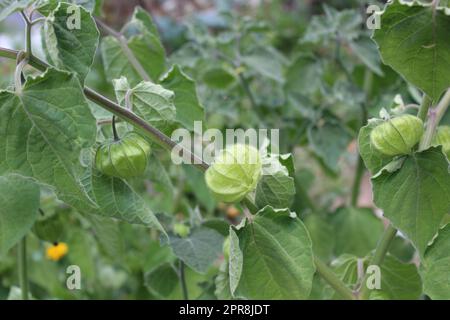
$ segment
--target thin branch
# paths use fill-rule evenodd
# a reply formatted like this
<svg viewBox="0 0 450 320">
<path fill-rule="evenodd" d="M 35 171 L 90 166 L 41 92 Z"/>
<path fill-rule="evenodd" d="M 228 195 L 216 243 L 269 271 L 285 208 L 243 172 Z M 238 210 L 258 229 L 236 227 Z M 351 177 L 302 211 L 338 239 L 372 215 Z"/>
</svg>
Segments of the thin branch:
<svg viewBox="0 0 450 320">
<path fill-rule="evenodd" d="M 436 132 L 437 128 L 439 124 L 446 112 L 450 104 L 450 89 L 448 89 L 437 106 L 434 108 L 429 109 L 428 114 L 428 119 L 425 132 L 419 146 L 419 151 L 425 150 L 431 146 L 433 138 Z"/>
<path fill-rule="evenodd" d="M 390 224 L 385 231 L 376 249 L 373 257 L 370 262 L 370 265 L 374 265 L 381 266 L 392 242 L 395 237 L 397 233 L 397 229 L 396 229 Z M 370 295 L 370 290 L 367 286 L 367 281 L 370 275 L 366 273 L 361 283 L 361 286 L 358 293 L 359 300 L 367 300 Z"/>
<path fill-rule="evenodd" d="M 140 77 L 146 81 L 151 81 L 151 77 L 150 77 L 129 47 L 128 42 L 124 35 L 121 33 L 116 31 L 107 25 L 99 19 L 95 17 L 95 20 L 98 26 L 104 30 L 107 33 L 117 39 L 120 45 L 122 50 L 133 67 L 140 76 Z"/>
<path fill-rule="evenodd" d="M 28 300 L 29 298 L 28 280 L 27 263 L 26 239 L 26 236 L 24 236 L 20 241 L 18 245 L 18 263 L 19 279 L 21 291 L 22 300 Z"/>
<path fill-rule="evenodd" d="M 342 280 L 338 278 L 334 272 L 324 263 L 316 257 L 314 257 L 314 262 L 316 266 L 317 271 L 330 285 L 343 299 L 348 300 L 355 300 L 355 297 L 353 293 L 345 284 Z"/>
</svg>

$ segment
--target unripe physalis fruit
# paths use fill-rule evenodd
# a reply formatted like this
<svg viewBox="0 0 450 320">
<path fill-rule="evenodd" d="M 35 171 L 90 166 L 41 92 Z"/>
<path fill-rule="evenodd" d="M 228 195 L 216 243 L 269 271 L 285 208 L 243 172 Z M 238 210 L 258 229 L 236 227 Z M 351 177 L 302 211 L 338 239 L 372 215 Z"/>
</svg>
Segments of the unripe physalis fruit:
<svg viewBox="0 0 450 320">
<path fill-rule="evenodd" d="M 259 151 L 254 147 L 242 144 L 234 144 L 220 151 L 215 158 L 214 162 L 206 172 L 205 177 L 207 185 L 217 200 L 225 202 L 236 202 L 241 200 L 249 193 L 255 189 L 261 175 L 262 165 Z"/>
<path fill-rule="evenodd" d="M 148 160 L 151 150 L 150 146 L 145 139 L 138 134 L 133 132 L 128 132 L 124 137 L 119 138 L 115 129 L 115 124 L 113 119 L 113 125 L 114 139 L 104 144 L 98 148 L 95 159 L 97 169 L 104 174 L 110 176 L 124 179 L 143 175 L 146 169 Z"/>
<path fill-rule="evenodd" d="M 190 232 L 190 228 L 187 226 L 181 223 L 175 223 L 173 229 L 174 233 L 179 236 L 179 237 L 184 238 L 188 236 Z"/>
<path fill-rule="evenodd" d="M 412 115 L 402 115 L 388 120 L 375 127 L 371 132 L 370 139 L 372 146 L 381 153 L 387 156 L 394 156 L 403 155 L 411 153 L 412 149 L 420 140 L 424 131 L 423 123 L 421 119 Z"/>
<path fill-rule="evenodd" d="M 47 248 L 46 253 L 47 258 L 54 261 L 58 261 L 67 254 L 68 251 L 68 247 L 66 243 L 59 242 L 61 243 L 55 243 L 51 246 Z"/>
<path fill-rule="evenodd" d="M 227 218 L 232 219 L 230 220 L 237 218 L 240 214 L 240 212 L 235 206 L 231 205 L 229 206 L 228 206 L 226 210 L 226 214 Z"/>
<path fill-rule="evenodd" d="M 433 140 L 433 146 L 441 145 L 443 151 L 450 160 L 450 126 L 439 126 L 437 130 L 436 134 Z"/>
</svg>

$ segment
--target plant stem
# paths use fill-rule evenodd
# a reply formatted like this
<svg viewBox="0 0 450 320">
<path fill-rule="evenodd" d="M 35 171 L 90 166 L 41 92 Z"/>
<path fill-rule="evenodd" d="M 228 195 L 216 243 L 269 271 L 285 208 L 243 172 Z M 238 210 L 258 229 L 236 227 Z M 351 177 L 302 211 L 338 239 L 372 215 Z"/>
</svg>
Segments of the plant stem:
<svg viewBox="0 0 450 320">
<path fill-rule="evenodd" d="M 363 160 L 361 156 L 358 156 L 358 161 L 352 189 L 351 200 L 351 204 L 354 208 L 357 206 L 361 188 L 361 184 L 365 169 L 365 165 Z M 365 94 L 366 98 L 365 103 L 368 103 L 370 99 L 373 83 L 373 73 L 367 68 L 365 71 L 363 87 Z M 368 116 L 367 106 L 363 103 L 361 106 L 361 128 L 366 124 Z"/>
<path fill-rule="evenodd" d="M 239 78 L 241 85 L 249 99 L 253 110 L 257 108 L 257 104 L 255 99 L 253 93 L 252 93 L 247 80 L 244 75 L 241 74 L 243 73 L 239 73 Z"/>
<path fill-rule="evenodd" d="M 142 79 L 146 81 L 151 81 L 151 77 L 150 77 L 129 47 L 128 42 L 124 35 L 121 33 L 116 31 L 97 18 L 95 18 L 97 25 L 103 29 L 107 33 L 112 36 L 116 38 L 122 50 L 133 67 Z"/>
<path fill-rule="evenodd" d="M 20 12 L 22 16 L 26 26 L 25 31 L 25 45 L 26 57 L 29 58 L 32 56 L 31 36 L 31 32 L 33 24 L 28 16 L 22 11 Z"/>
<path fill-rule="evenodd" d="M 388 251 L 391 243 L 397 233 L 397 229 L 395 229 L 390 223 L 378 244 L 373 257 L 370 262 L 370 265 L 374 265 L 381 266 Z M 370 294 L 370 290 L 366 284 L 369 277 L 369 274 L 366 273 L 361 284 L 358 296 L 360 300 L 364 300 L 368 299 Z"/>
<path fill-rule="evenodd" d="M 425 150 L 431 146 L 433 138 L 436 132 L 437 127 L 445 114 L 450 104 L 450 89 L 448 89 L 437 106 L 433 108 L 428 111 L 428 120 L 426 125 L 426 129 L 419 146 L 419 151 Z"/>
<path fill-rule="evenodd" d="M 342 280 L 338 278 L 334 272 L 324 263 L 316 257 L 314 257 L 314 262 L 316 266 L 317 271 L 330 285 L 336 292 L 340 294 L 343 299 L 348 300 L 355 300 L 355 297 L 353 293 L 345 284 Z"/>
<path fill-rule="evenodd" d="M 417 116 L 423 121 L 425 121 L 428 114 L 429 108 L 431 107 L 432 101 L 427 95 L 424 95 L 420 106 L 419 111 Z"/>
<path fill-rule="evenodd" d="M 182 289 L 183 296 L 184 300 L 189 300 L 189 298 L 187 286 L 185 276 L 185 266 L 183 261 L 181 260 L 179 260 L 179 274 L 180 282 Z"/>
<path fill-rule="evenodd" d="M 357 206 L 360 193 L 362 177 L 363 177 L 364 173 L 365 166 L 363 160 L 361 156 L 359 156 L 355 175 L 352 189 L 351 200 L 351 204 L 354 208 L 355 207 Z"/>
<path fill-rule="evenodd" d="M 20 241 L 18 245 L 18 263 L 19 279 L 21 291 L 22 299 L 24 300 L 28 300 L 29 296 L 28 289 L 28 282 L 27 265 L 26 242 L 26 236 L 24 236 Z"/>
</svg>

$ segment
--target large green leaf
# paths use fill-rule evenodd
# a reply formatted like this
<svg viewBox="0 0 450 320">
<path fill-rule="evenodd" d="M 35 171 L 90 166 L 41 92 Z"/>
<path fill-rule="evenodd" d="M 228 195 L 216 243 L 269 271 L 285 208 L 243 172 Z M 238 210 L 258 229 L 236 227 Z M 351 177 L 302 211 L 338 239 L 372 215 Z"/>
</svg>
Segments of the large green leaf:
<svg viewBox="0 0 450 320">
<path fill-rule="evenodd" d="M 268 205 L 278 209 L 289 208 L 292 203 L 295 193 L 295 186 L 294 179 L 289 176 L 289 172 L 287 168 L 281 164 L 278 157 L 266 157 L 263 164 L 263 174 L 257 185 L 255 200 L 258 207 L 262 208 Z"/>
<path fill-rule="evenodd" d="M 384 230 L 382 221 L 378 218 L 377 218 L 372 210 L 368 208 L 357 208 L 350 207 L 338 209 L 332 218 L 336 240 L 335 247 L 335 252 L 336 256 L 346 253 L 355 255 L 359 257 L 364 257 L 373 250 L 374 250 Z"/>
<path fill-rule="evenodd" d="M 121 32 L 126 36 L 127 45 L 143 68 L 153 81 L 156 81 L 164 71 L 165 67 L 165 50 L 161 43 L 156 29 L 149 14 L 142 9 L 137 7 L 130 22 L 125 25 Z M 130 62 L 118 40 L 111 35 L 103 39 L 101 47 L 105 70 L 108 80 L 112 80 L 124 76 L 129 80 L 133 87 L 140 82 L 142 78 Z"/>
<path fill-rule="evenodd" d="M 328 121 L 327 122 L 312 126 L 308 130 L 308 138 L 311 147 L 314 152 L 324 163 L 328 168 L 335 172 L 338 170 L 338 163 L 341 156 L 344 153 L 351 138 L 348 132 L 339 124 Z"/>
<path fill-rule="evenodd" d="M 40 190 L 37 184 L 25 178 L 18 175 L 7 175 L 5 176 L 0 176 L 0 253 L 5 253 L 23 237 L 27 234 L 33 225 L 37 217 L 40 201 Z"/>
<path fill-rule="evenodd" d="M 414 244 L 422 256 L 428 244 L 432 240 L 439 228 L 443 218 L 450 210 L 450 174 L 448 170 L 448 162 L 439 148 L 431 148 L 425 151 L 413 154 L 407 157 L 401 167 L 397 166 L 392 170 L 384 169 L 372 179 L 375 205 L 384 210 L 385 216 L 390 219 L 394 226 L 404 233 Z"/>
<path fill-rule="evenodd" d="M 283 66 L 281 62 L 276 59 L 276 57 L 267 50 L 263 50 L 252 54 L 243 56 L 242 61 L 249 69 L 259 74 L 264 77 L 274 80 L 280 83 L 284 83 L 285 80 L 283 74 Z"/>
<path fill-rule="evenodd" d="M 24 9 L 28 7 L 31 4 L 37 0 L 1 0 L 0 3 L 0 21 L 4 20 L 7 17 L 13 13 Z"/>
<path fill-rule="evenodd" d="M 193 130 L 194 126 L 194 121 L 203 121 L 204 117 L 204 109 L 199 100 L 197 94 L 196 86 L 194 81 L 184 73 L 178 65 L 174 65 L 160 81 L 161 85 L 175 93 L 174 102 L 176 109 L 176 120 L 189 130 Z"/>
<path fill-rule="evenodd" d="M 11 172 L 33 177 L 41 182 L 55 188 L 60 199 L 84 211 L 95 210 L 95 205 L 87 196 L 82 187 L 79 177 L 83 170 L 79 160 L 81 149 L 94 143 L 96 131 L 95 119 L 91 114 L 78 80 L 75 75 L 53 69 L 49 70 L 38 77 L 28 79 L 20 95 L 7 91 L 0 91 L 0 135 L 5 138 L 0 140 L 0 174 Z"/>
<path fill-rule="evenodd" d="M 141 196 L 132 189 L 127 182 L 117 178 L 106 176 L 95 170 L 86 170 L 82 180 L 85 189 L 88 193 L 91 199 L 97 204 L 98 208 L 93 212 L 106 217 L 118 218 L 130 223 L 141 224 L 156 228 L 164 232 L 162 227 L 153 213 Z"/>
<path fill-rule="evenodd" d="M 200 273 L 206 273 L 208 269 L 213 263 L 222 253 L 223 236 L 216 231 L 205 227 L 196 228 L 187 238 L 182 238 L 175 236 L 169 236 L 169 243 L 175 255 L 194 270 Z"/>
<path fill-rule="evenodd" d="M 441 299 L 450 300 L 450 225 L 448 225 L 439 231 L 439 235 L 431 246 L 427 250 L 424 258 L 422 262 L 422 273 L 424 284 L 424 292 L 433 299 Z"/>
<path fill-rule="evenodd" d="M 129 95 L 132 103 L 133 111 L 138 115 L 151 124 L 162 131 L 166 132 L 171 128 L 171 123 L 175 120 L 176 114 L 176 110 L 173 103 L 174 97 L 174 92 L 166 89 L 159 85 L 146 81 L 141 82 L 133 88 L 131 88 L 126 78 L 122 77 L 113 81 L 117 99 L 121 105 L 124 105 L 125 98 L 127 91 L 131 90 Z"/>
<path fill-rule="evenodd" d="M 304 223 L 310 235 L 313 245 L 313 251 L 315 255 L 324 261 L 329 261 L 333 255 L 333 250 L 334 246 L 335 238 L 333 227 L 329 220 L 316 213 L 313 213 L 306 216 Z"/>
<path fill-rule="evenodd" d="M 308 232 L 302 222 L 292 213 L 288 209 L 278 210 L 266 206 L 250 221 L 245 221 L 240 227 L 230 229 L 231 238 L 230 269 L 230 285 L 234 296 L 252 299 L 307 299 L 311 290 L 315 267 L 313 260 L 312 245 Z M 242 252 L 242 259 L 237 259 L 232 258 L 240 255 L 235 251 Z M 238 242 L 232 238 L 237 236 Z M 236 273 L 241 270 L 240 274 Z"/>
<path fill-rule="evenodd" d="M 373 36 L 378 45 L 383 61 L 399 73 L 408 81 L 421 89 L 433 99 L 437 100 L 444 90 L 450 87 L 450 73 L 446 70 L 450 60 L 450 43 L 449 39 L 450 25 L 450 10 L 439 7 L 434 11 L 432 5 L 419 3 L 418 1 L 408 2 L 396 0 L 387 5 L 381 16 L 381 28 L 375 31 Z"/>
<path fill-rule="evenodd" d="M 175 290 L 179 282 L 178 275 L 176 271 L 173 266 L 169 263 L 165 263 L 150 271 L 145 274 L 145 284 L 149 291 L 155 295 L 159 298 L 163 299 L 167 299 Z"/>
<path fill-rule="evenodd" d="M 230 288 L 229 273 L 229 264 L 227 261 L 223 261 L 219 268 L 219 272 L 216 278 L 215 279 L 215 294 L 218 299 L 223 300 L 228 300 L 232 299 L 232 296 Z"/>
<path fill-rule="evenodd" d="M 90 13 L 82 7 L 66 3 L 59 3 L 56 9 L 49 16 L 45 21 L 44 30 L 44 38 L 47 55 L 52 63 L 60 69 L 71 71 L 77 74 L 82 83 L 90 70 L 99 41 L 99 32 L 97 29 L 96 24 Z M 73 7 L 79 10 L 80 25 L 80 29 L 74 28 L 69 30 L 68 23 L 69 17 L 74 14 L 71 10 L 68 14 L 68 9 Z"/>
<path fill-rule="evenodd" d="M 376 125 L 376 122 L 372 122 L 361 128 L 358 137 L 358 142 L 359 152 L 368 170 L 374 174 L 381 170 L 385 165 L 389 163 L 390 159 L 384 156 L 373 147 L 370 141 L 370 135 L 373 129 Z"/>
<path fill-rule="evenodd" d="M 162 229 L 154 215 L 146 206 L 143 200 L 124 182 L 119 179 L 93 174 L 80 163 L 80 155 L 83 148 L 90 147 L 95 142 L 96 122 L 90 111 L 79 82 L 75 75 L 51 68 L 38 77 L 28 79 L 20 95 L 7 91 L 0 91 L 0 135 L 5 138 L 0 140 L 0 174 L 15 173 L 35 178 L 41 183 L 53 187 L 58 198 L 83 213 L 96 214 L 118 218 L 135 223 L 140 223 Z M 87 166 L 91 167 L 92 162 L 88 161 Z"/>
</svg>

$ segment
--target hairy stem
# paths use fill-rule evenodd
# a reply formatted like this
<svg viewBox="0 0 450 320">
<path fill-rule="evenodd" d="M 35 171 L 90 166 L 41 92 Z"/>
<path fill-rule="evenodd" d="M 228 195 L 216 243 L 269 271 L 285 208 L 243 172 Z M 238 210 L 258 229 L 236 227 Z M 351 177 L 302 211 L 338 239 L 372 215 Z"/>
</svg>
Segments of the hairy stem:
<svg viewBox="0 0 450 320">
<path fill-rule="evenodd" d="M 97 25 L 107 33 L 112 36 L 116 38 L 120 45 L 122 50 L 133 67 L 142 79 L 146 81 L 151 81 L 151 77 L 150 77 L 129 47 L 128 42 L 124 35 L 121 33 L 116 31 L 97 18 L 95 18 Z"/>
<path fill-rule="evenodd" d="M 381 266 L 388 251 L 391 243 L 397 233 L 397 229 L 396 229 L 390 224 L 385 231 L 381 239 L 378 244 L 373 257 L 370 262 L 370 265 L 374 265 Z M 366 284 L 368 279 L 370 275 L 366 273 L 364 277 L 359 291 L 358 296 L 360 300 L 367 300 L 370 295 L 370 290 Z"/>
<path fill-rule="evenodd" d="M 27 57 L 28 58 L 30 58 L 32 55 L 31 34 L 31 32 L 33 24 L 31 20 L 26 14 L 24 11 L 20 11 L 21 15 L 24 21 L 26 26 L 25 31 L 25 49 Z"/>
<path fill-rule="evenodd" d="M 419 151 L 425 150 L 431 146 L 433 138 L 436 132 L 437 128 L 439 124 L 446 112 L 450 104 L 450 89 L 448 89 L 437 106 L 435 108 L 431 108 L 428 112 L 428 120 L 426 125 L 426 129 L 419 146 Z"/>
<path fill-rule="evenodd" d="M 426 95 L 424 95 L 420 106 L 419 111 L 417 116 L 423 121 L 425 121 L 427 117 L 430 106 L 431 108 L 432 100 Z"/>
<path fill-rule="evenodd" d="M 257 104 L 253 94 L 249 86 L 247 78 L 241 73 L 239 73 L 239 78 L 241 85 L 249 99 L 253 110 L 257 108 Z"/>
<path fill-rule="evenodd" d="M 327 281 L 330 286 L 345 300 L 355 300 L 355 297 L 353 293 L 345 284 L 342 280 L 338 278 L 334 272 L 324 263 L 319 259 L 315 256 L 314 261 L 317 271 L 323 279 Z"/>
<path fill-rule="evenodd" d="M 26 236 L 20 240 L 20 241 L 18 245 L 18 262 L 19 280 L 21 291 L 22 299 L 24 300 L 29 300 L 28 285 L 27 260 L 26 247 Z"/>
<path fill-rule="evenodd" d="M 179 260 L 179 276 L 182 289 L 183 295 L 184 300 L 189 300 L 189 298 L 187 286 L 185 276 L 185 265 L 183 261 L 181 260 Z"/>
<path fill-rule="evenodd" d="M 351 198 L 351 206 L 357 206 L 361 188 L 362 179 L 364 175 L 365 167 L 364 162 L 361 156 L 359 156 L 358 159 L 356 171 L 353 184 Z M 370 98 L 372 90 L 373 82 L 373 73 L 368 69 L 365 70 L 364 80 L 363 87 L 366 97 L 365 103 L 362 104 L 361 107 L 361 128 L 367 123 L 368 113 L 367 108 L 365 104 L 366 103 L 369 103 Z"/>
<path fill-rule="evenodd" d="M 363 160 L 361 156 L 359 156 L 355 175 L 352 189 L 351 200 L 351 204 L 354 208 L 355 207 L 357 206 L 360 193 L 362 179 L 364 174 L 365 168 L 365 166 Z"/>
</svg>

